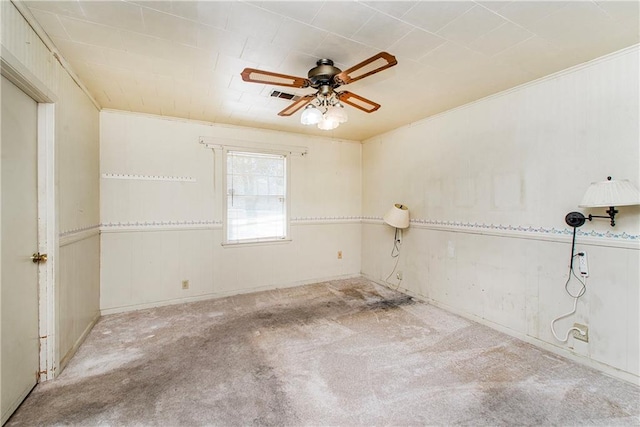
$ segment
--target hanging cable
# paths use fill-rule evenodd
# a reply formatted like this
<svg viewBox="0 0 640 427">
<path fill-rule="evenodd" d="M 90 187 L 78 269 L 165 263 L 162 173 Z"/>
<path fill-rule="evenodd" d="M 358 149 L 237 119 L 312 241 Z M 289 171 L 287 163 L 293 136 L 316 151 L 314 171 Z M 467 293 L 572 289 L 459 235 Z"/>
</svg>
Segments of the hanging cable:
<svg viewBox="0 0 640 427">
<path fill-rule="evenodd" d="M 391 255 L 392 258 L 396 258 L 399 256 L 400 250 L 401 240 L 400 233 L 402 233 L 401 229 L 396 228 L 395 231 L 394 241 L 394 245 L 392 250 Z"/>
<path fill-rule="evenodd" d="M 551 325 L 551 330 L 553 335 L 558 341 L 567 342 L 572 331 L 578 331 L 582 336 L 587 334 L 579 328 L 575 327 L 570 327 L 563 340 L 557 334 L 554 327 L 555 322 L 559 320 L 574 314 L 576 312 L 578 299 L 584 295 L 586 291 L 586 279 L 582 280 L 576 275 L 573 269 L 573 262 L 575 257 L 584 255 L 583 251 L 575 255 L 575 248 L 576 228 L 574 225 L 573 229 L 573 233 L 569 271 L 569 275 L 564 287 L 567 294 L 573 298 L 573 309 L 569 312 L 558 317 L 552 320 Z M 579 290 L 574 294 L 570 291 L 569 286 L 572 277 L 575 277 L 581 285 Z"/>
<path fill-rule="evenodd" d="M 396 227 L 394 237 L 394 244 L 391 253 L 391 257 L 396 259 L 393 269 L 390 274 L 385 278 L 385 283 L 392 285 L 388 281 L 392 276 L 396 270 L 399 262 L 400 250 L 402 243 L 401 235 L 402 231 Z M 402 278 L 399 278 L 395 289 L 397 290 L 402 282 Z"/>
</svg>

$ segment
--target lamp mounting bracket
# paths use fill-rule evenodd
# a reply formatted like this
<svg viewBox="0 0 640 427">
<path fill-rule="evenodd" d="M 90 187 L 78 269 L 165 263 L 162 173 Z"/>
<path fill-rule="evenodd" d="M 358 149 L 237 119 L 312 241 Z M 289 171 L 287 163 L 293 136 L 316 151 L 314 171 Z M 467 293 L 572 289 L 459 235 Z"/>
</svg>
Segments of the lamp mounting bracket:
<svg viewBox="0 0 640 427">
<path fill-rule="evenodd" d="M 586 220 L 585 216 L 582 213 L 578 212 L 570 212 L 565 216 L 565 220 L 566 224 L 570 226 L 575 228 L 580 227 L 585 224 Z"/>
<path fill-rule="evenodd" d="M 609 216 L 591 215 L 591 213 L 588 217 L 589 221 L 592 221 L 593 218 L 599 218 L 610 219 L 610 223 L 612 227 L 615 226 L 615 216 L 619 211 L 614 208 L 616 207 L 610 206 L 608 210 L 606 211 L 605 211 L 608 215 Z"/>
</svg>

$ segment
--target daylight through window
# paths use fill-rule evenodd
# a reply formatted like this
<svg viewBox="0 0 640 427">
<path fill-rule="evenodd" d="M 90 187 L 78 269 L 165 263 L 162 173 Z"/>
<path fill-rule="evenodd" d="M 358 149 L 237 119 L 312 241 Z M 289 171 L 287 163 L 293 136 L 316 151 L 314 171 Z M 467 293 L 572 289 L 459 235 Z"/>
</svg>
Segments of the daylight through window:
<svg viewBox="0 0 640 427">
<path fill-rule="evenodd" d="M 261 241 L 282 240 L 287 238 L 287 156 L 277 154 L 268 154 L 240 151 L 228 151 L 226 155 L 226 175 L 227 197 L 226 209 L 227 219 L 226 223 L 227 243 L 257 242 Z"/>
</svg>

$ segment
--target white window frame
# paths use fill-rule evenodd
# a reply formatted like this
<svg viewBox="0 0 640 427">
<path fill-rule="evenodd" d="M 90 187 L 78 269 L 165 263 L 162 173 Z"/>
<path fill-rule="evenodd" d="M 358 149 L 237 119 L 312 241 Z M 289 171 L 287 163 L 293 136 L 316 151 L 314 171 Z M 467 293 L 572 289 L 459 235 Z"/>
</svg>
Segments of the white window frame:
<svg viewBox="0 0 640 427">
<path fill-rule="evenodd" d="M 290 152 L 277 150 L 260 149 L 249 147 L 236 147 L 222 146 L 222 192 L 221 190 L 223 212 L 222 213 L 223 234 L 222 245 L 232 247 L 252 245 L 273 244 L 286 243 L 291 242 L 290 231 L 290 222 L 291 166 Z M 227 167 L 227 157 L 229 152 L 239 152 L 260 154 L 279 155 L 284 157 L 285 167 L 285 234 L 284 238 L 272 239 L 274 238 L 265 238 L 247 239 L 239 241 L 228 241 L 228 222 Z"/>
</svg>

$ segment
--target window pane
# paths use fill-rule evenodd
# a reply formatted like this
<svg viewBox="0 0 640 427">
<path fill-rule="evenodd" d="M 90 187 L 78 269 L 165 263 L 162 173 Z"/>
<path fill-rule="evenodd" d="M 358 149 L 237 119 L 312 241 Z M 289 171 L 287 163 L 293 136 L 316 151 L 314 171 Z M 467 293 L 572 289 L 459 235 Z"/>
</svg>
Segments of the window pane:
<svg viewBox="0 0 640 427">
<path fill-rule="evenodd" d="M 285 156 L 242 152 L 228 152 L 227 157 L 227 241 L 266 239 L 281 239 L 286 237 L 286 215 Z"/>
<path fill-rule="evenodd" d="M 284 177 L 270 177 L 269 180 L 269 194 L 276 195 L 284 195 L 285 193 Z"/>
</svg>

